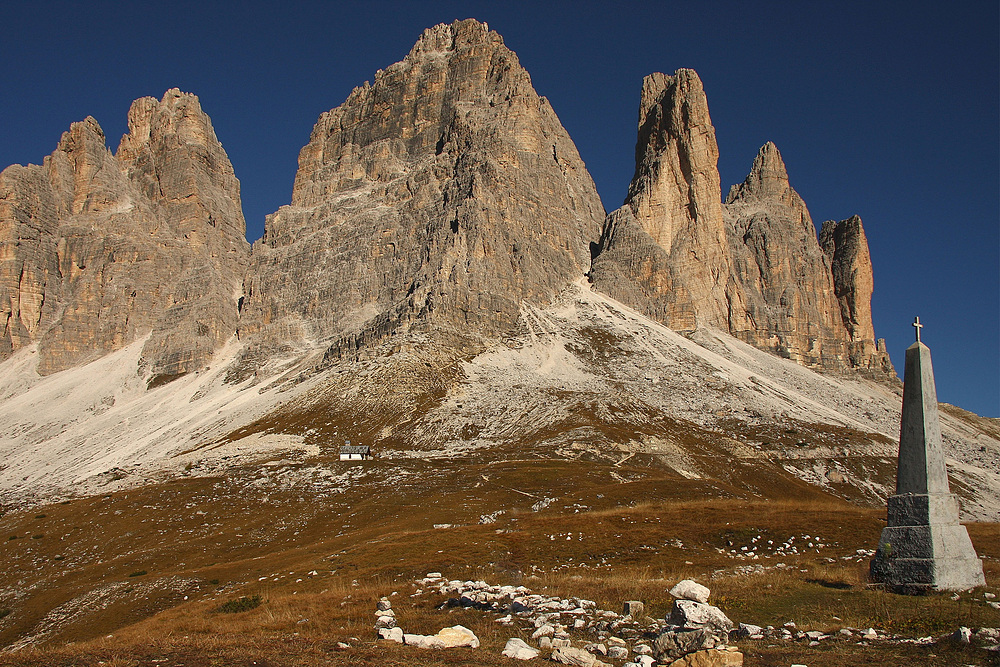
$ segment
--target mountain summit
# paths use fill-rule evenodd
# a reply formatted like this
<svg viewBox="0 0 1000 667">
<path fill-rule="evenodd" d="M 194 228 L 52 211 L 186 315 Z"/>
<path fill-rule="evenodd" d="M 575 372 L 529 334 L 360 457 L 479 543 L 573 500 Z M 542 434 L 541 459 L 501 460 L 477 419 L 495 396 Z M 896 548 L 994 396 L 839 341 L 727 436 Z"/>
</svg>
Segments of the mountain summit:
<svg viewBox="0 0 1000 667">
<path fill-rule="evenodd" d="M 38 372 L 44 375 L 76 366 L 145 338 L 142 366 L 152 378 L 171 378 L 203 367 L 235 330 L 240 279 L 248 254 L 238 183 L 233 168 L 196 96 L 172 89 L 159 100 L 145 97 L 134 102 L 128 114 L 129 129 L 114 156 L 106 147 L 104 132 L 93 117 L 74 123 L 42 165 L 12 166 L 0 173 L 0 314 L 3 323 L 0 360 L 31 344 L 38 344 Z"/>
<path fill-rule="evenodd" d="M 516 330 L 522 300 L 544 304 L 590 268 L 589 242 L 596 238 L 604 212 L 594 185 L 574 145 L 546 99 L 537 95 L 526 72 L 498 34 L 473 19 L 427 29 L 404 59 L 377 73 L 373 83 L 356 88 L 341 106 L 321 115 L 300 157 L 291 203 L 268 217 L 263 238 L 253 248 L 240 331 L 266 348 L 301 342 L 329 345 L 335 354 L 353 351 L 394 331 L 431 326 L 477 335 L 504 335 Z"/>
<path fill-rule="evenodd" d="M 790 184 L 785 165 L 776 146 L 768 141 L 760 150 L 744 183 L 733 186 L 722 204 L 717 164 L 719 155 L 703 85 L 694 70 L 681 69 L 671 77 L 657 72 L 645 78 L 641 94 L 635 173 L 624 206 L 608 216 L 591 274 L 595 287 L 675 329 L 688 332 L 707 326 L 722 329 L 760 348 L 814 368 L 835 371 L 855 370 L 886 378 L 895 377 L 888 356 L 875 340 L 870 313 L 872 270 L 861 222 L 829 226 L 822 249 L 806 205 Z M 839 229 L 840 247 L 852 250 L 835 253 L 834 229 Z"/>
<path fill-rule="evenodd" d="M 8 647 L 132 634 L 164 656 L 143 626 L 121 627 L 170 607 L 178 626 L 218 623 L 228 605 L 257 604 L 259 587 L 287 586 L 294 598 L 351 616 L 340 632 L 360 638 L 366 578 L 397 589 L 397 572 L 432 569 L 462 581 L 485 569 L 518 582 L 536 574 L 567 582 L 618 570 L 730 572 L 742 579 L 766 564 L 769 577 L 815 577 L 816 567 L 857 562 L 893 484 L 900 418 L 899 384 L 871 325 L 872 267 L 860 217 L 824 223 L 819 235 L 774 143 L 763 144 L 745 180 L 721 196 L 716 138 L 702 81 L 692 69 L 645 77 L 640 95 L 635 171 L 624 205 L 607 216 L 584 164 L 558 117 L 499 35 L 471 19 L 426 29 L 404 59 L 387 67 L 318 119 L 300 157 L 290 202 L 268 217 L 262 239 L 246 244 L 239 181 L 196 96 L 174 90 L 132 103 L 127 132 L 113 155 L 95 119 L 74 123 L 42 165 L 12 166 L 0 173 L 0 509 L 8 537 L 0 561 L 9 584 L 0 591 L 0 641 Z M 965 520 L 996 521 L 1000 507 L 1000 431 L 994 421 L 941 405 L 941 449 L 950 461 Z M 291 638 L 341 626 L 327 614 L 310 630 L 303 616 L 286 614 Z M 371 448 L 373 461 L 340 461 L 339 451 L 347 442 Z M 386 648 L 352 640 L 344 661 L 362 654 Z"/>
</svg>

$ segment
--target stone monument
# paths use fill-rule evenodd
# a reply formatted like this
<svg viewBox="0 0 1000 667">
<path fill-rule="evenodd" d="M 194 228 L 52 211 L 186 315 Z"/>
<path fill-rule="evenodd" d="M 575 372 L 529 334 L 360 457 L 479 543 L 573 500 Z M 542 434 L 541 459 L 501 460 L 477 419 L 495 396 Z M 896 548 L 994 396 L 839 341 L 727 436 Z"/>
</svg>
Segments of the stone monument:
<svg viewBox="0 0 1000 667">
<path fill-rule="evenodd" d="M 873 582 L 883 583 L 895 592 L 917 593 L 929 590 L 963 590 L 985 585 L 983 570 L 965 527 L 959 523 L 959 508 L 957 497 L 950 492 L 943 451 L 934 378 L 929 348 L 920 341 L 921 322 L 916 318 L 913 325 L 916 330 L 916 342 L 906 350 L 896 494 L 888 498 L 887 526 L 882 532 L 877 551 L 870 565 L 870 577 Z"/>
</svg>

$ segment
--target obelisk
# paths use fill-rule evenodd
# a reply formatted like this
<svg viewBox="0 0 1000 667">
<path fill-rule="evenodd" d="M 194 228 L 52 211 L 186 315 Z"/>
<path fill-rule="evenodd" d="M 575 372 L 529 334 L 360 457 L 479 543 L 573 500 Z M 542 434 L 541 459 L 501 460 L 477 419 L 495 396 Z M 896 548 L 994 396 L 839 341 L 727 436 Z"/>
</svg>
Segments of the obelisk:
<svg viewBox="0 0 1000 667">
<path fill-rule="evenodd" d="M 929 590 L 963 590 L 985 585 L 983 569 L 965 527 L 960 524 L 958 499 L 950 491 L 943 451 L 934 378 L 929 348 L 920 341 L 921 322 L 916 318 L 913 325 L 916 330 L 916 342 L 906 350 L 896 493 L 888 498 L 887 526 L 882 532 L 877 551 L 870 565 L 870 577 L 873 582 L 883 583 L 896 592 L 913 593 Z"/>
</svg>

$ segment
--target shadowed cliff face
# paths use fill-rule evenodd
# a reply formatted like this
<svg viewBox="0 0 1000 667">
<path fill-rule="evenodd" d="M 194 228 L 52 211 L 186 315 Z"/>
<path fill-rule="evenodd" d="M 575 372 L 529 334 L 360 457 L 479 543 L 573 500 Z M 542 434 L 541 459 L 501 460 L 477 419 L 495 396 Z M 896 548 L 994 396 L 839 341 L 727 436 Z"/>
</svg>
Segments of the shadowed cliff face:
<svg viewBox="0 0 1000 667">
<path fill-rule="evenodd" d="M 856 216 L 840 223 L 824 222 L 820 242 L 805 203 L 790 185 L 785 165 L 777 148 L 770 141 L 761 148 L 744 183 L 732 186 L 723 208 L 736 279 L 743 292 L 749 318 L 747 328 L 730 328 L 733 334 L 758 347 L 792 359 L 804 365 L 834 370 L 853 369 L 894 378 L 894 372 L 886 352 L 875 340 L 870 308 L 873 286 L 872 267 L 861 220 Z"/>
<path fill-rule="evenodd" d="M 543 304 L 590 267 L 589 243 L 597 240 L 604 211 L 592 181 L 573 144 L 547 101 L 536 94 L 525 71 L 497 33 L 470 19 L 426 30 L 405 59 L 376 74 L 374 83 L 356 88 L 342 106 L 321 115 L 300 157 L 291 203 L 268 218 L 263 238 L 254 245 L 240 329 L 265 348 L 301 341 L 323 341 L 337 355 L 416 323 L 492 335 L 511 331 L 517 322 L 522 299 Z"/>
<path fill-rule="evenodd" d="M 247 251 L 238 180 L 196 97 L 176 90 L 168 91 L 161 102 L 148 97 L 135 101 L 129 113 L 129 128 L 115 157 L 106 147 L 104 133 L 93 117 L 73 125 L 42 165 L 11 166 L 0 175 L 0 242 L 0 359 L 33 342 L 39 345 L 38 373 L 46 374 L 72 367 L 149 335 L 142 362 L 155 375 L 175 376 L 200 367 L 235 330 L 237 292 Z"/>
<path fill-rule="evenodd" d="M 673 77 L 657 73 L 645 78 L 641 96 L 635 174 L 624 206 L 607 217 L 599 250 L 590 275 L 595 287 L 677 330 L 692 330 L 704 325 L 720 328 L 758 347 L 808 366 L 832 370 L 859 369 L 894 376 L 886 354 L 877 347 L 870 321 L 871 268 L 861 223 L 830 226 L 821 249 L 807 206 L 790 185 L 783 160 L 772 142 L 762 147 L 745 182 L 733 186 L 724 204 L 720 203 L 717 145 L 702 84 L 693 70 L 679 70 Z"/>
</svg>

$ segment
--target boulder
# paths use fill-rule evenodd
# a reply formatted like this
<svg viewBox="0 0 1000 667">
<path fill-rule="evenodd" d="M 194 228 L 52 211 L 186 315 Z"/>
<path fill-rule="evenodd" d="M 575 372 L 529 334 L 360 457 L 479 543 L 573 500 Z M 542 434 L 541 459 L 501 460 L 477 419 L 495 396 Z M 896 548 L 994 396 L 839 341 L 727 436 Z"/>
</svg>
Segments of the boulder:
<svg viewBox="0 0 1000 667">
<path fill-rule="evenodd" d="M 628 649 L 624 647 L 620 646 L 610 646 L 607 650 L 607 657 L 617 660 L 623 660 L 627 658 L 629 653 Z"/>
<path fill-rule="evenodd" d="M 419 648 L 432 649 L 430 648 L 441 649 L 445 648 L 443 641 L 435 636 L 431 636 L 405 633 L 403 637 L 405 644 Z"/>
<path fill-rule="evenodd" d="M 390 616 L 379 616 L 375 624 L 375 629 L 392 628 L 397 627 L 397 623 L 394 617 Z"/>
<path fill-rule="evenodd" d="M 539 655 L 539 651 L 533 648 L 519 638 L 510 638 L 507 642 L 501 654 L 510 658 L 522 660 L 529 660 L 533 659 Z"/>
<path fill-rule="evenodd" d="M 742 667 L 743 663 L 743 654 L 737 651 L 710 649 L 695 652 L 687 655 L 671 663 L 671 667 Z"/>
<path fill-rule="evenodd" d="M 550 657 L 552 661 L 576 667 L 608 667 L 607 664 L 602 662 L 594 655 L 583 649 L 566 646 L 557 648 L 552 653 Z"/>
<path fill-rule="evenodd" d="M 681 629 L 668 630 L 662 633 L 656 638 L 653 644 L 653 655 L 659 662 L 666 662 L 670 660 L 675 660 L 686 655 L 697 651 L 714 647 L 717 642 L 713 632 L 707 628 L 698 628 L 689 630 Z"/>
<path fill-rule="evenodd" d="M 645 613 L 644 610 L 644 604 L 640 601 L 628 601 L 624 603 L 624 615 L 637 619 L 643 617 Z"/>
<path fill-rule="evenodd" d="M 669 592 L 674 598 L 692 600 L 702 603 L 707 603 L 710 595 L 710 589 L 692 580 L 687 579 L 681 581 L 671 588 Z"/>
<path fill-rule="evenodd" d="M 708 628 L 715 632 L 728 634 L 734 627 L 733 623 L 718 607 L 690 600 L 676 600 L 670 614 L 666 620 L 669 624 L 686 628 Z"/>
<path fill-rule="evenodd" d="M 533 633 L 531 637 L 533 639 L 537 639 L 544 636 L 551 636 L 555 633 L 555 629 L 552 625 L 545 623 L 536 629 Z"/>
<path fill-rule="evenodd" d="M 382 639 L 393 641 L 400 644 L 404 643 L 404 634 L 402 629 L 398 627 L 392 627 L 390 628 L 382 628 L 378 629 L 378 636 Z"/>
<path fill-rule="evenodd" d="M 436 638 L 443 643 L 444 648 L 466 647 L 473 648 L 479 648 L 480 642 L 476 635 L 469 629 L 460 625 L 450 627 L 446 627 L 437 633 Z"/>
</svg>

